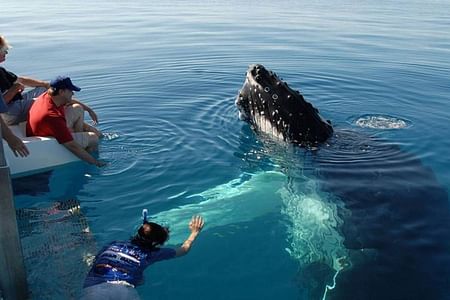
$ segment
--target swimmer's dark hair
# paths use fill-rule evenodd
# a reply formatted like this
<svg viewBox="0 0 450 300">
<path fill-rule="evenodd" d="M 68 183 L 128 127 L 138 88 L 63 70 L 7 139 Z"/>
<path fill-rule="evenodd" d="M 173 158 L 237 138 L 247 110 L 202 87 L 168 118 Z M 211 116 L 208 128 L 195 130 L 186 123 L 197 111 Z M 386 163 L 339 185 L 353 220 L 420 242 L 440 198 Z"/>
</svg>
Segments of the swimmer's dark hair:
<svg viewBox="0 0 450 300">
<path fill-rule="evenodd" d="M 139 229 L 136 235 L 131 239 L 131 243 L 140 247 L 145 248 L 149 250 L 155 250 L 159 246 L 163 245 L 167 241 L 169 237 L 169 230 L 161 225 L 151 222 L 145 222 Z"/>
</svg>

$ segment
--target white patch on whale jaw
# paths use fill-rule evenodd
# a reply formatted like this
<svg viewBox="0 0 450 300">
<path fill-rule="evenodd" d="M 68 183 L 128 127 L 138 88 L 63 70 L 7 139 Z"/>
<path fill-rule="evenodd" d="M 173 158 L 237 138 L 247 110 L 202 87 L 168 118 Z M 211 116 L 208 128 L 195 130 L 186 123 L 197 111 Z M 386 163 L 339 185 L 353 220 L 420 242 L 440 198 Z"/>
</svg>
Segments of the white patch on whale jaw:
<svg viewBox="0 0 450 300">
<path fill-rule="evenodd" d="M 242 121 L 247 121 L 249 118 L 247 114 L 241 111 L 239 111 L 239 119 Z"/>
<path fill-rule="evenodd" d="M 255 112 L 253 117 L 254 125 L 258 131 L 267 135 L 274 139 L 281 141 L 286 141 L 286 139 L 283 133 L 279 131 L 265 115 L 258 112 Z"/>
</svg>

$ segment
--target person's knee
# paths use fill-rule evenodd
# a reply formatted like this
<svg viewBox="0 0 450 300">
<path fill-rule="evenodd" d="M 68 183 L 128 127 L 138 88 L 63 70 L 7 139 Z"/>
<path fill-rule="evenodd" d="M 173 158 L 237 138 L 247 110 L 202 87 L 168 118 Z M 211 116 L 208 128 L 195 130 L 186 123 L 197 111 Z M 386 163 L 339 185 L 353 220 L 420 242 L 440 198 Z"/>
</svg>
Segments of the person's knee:
<svg viewBox="0 0 450 300">
<path fill-rule="evenodd" d="M 99 141 L 99 139 L 97 135 L 93 132 L 87 132 L 88 138 L 88 144 L 87 148 L 90 149 L 97 149 Z"/>
<path fill-rule="evenodd" d="M 84 114 L 84 110 L 82 106 L 80 104 L 76 103 L 70 105 L 70 109 L 74 112 L 73 113 L 77 115 L 77 116 L 82 115 Z"/>
<path fill-rule="evenodd" d="M 71 131 L 76 132 L 81 132 L 83 131 L 83 127 L 84 111 L 82 106 L 76 103 L 66 107 L 65 110 L 67 125 Z"/>
</svg>

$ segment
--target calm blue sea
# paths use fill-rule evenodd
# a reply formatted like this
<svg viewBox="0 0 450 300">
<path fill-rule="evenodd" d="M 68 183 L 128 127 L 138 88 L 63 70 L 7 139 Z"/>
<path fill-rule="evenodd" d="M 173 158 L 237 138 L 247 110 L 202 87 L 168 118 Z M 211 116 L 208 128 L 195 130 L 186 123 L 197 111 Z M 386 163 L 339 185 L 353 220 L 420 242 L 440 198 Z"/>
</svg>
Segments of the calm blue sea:
<svg viewBox="0 0 450 300">
<path fill-rule="evenodd" d="M 15 181 L 15 203 L 21 217 L 21 232 L 33 299 L 77 299 L 90 258 L 103 244 L 115 239 L 127 239 L 139 225 L 142 208 L 147 208 L 155 220 L 171 226 L 170 246 L 182 242 L 188 231 L 187 223 L 192 214 L 203 214 L 207 224 L 189 256 L 153 265 L 145 271 L 146 282 L 137 289 L 144 299 L 449 299 L 450 257 L 450 211 L 447 192 L 450 185 L 449 137 L 450 53 L 450 2 L 443 0 L 417 1 L 294 0 L 268 1 L 141 1 L 36 1 L 26 0 L 1 3 L 0 31 L 13 46 L 3 66 L 17 74 L 48 80 L 58 75 L 69 75 L 82 90 L 76 96 L 96 110 L 100 120 L 99 127 L 107 137 L 101 141 L 99 157 L 109 163 L 101 169 L 79 163 L 55 170 L 49 174 Z M 273 143 L 254 134 L 249 126 L 238 119 L 234 101 L 249 64 L 262 63 L 302 93 L 334 126 L 338 142 L 314 152 Z M 341 167 L 341 161 L 350 161 L 352 168 Z M 65 210 L 73 204 L 80 209 Z"/>
</svg>

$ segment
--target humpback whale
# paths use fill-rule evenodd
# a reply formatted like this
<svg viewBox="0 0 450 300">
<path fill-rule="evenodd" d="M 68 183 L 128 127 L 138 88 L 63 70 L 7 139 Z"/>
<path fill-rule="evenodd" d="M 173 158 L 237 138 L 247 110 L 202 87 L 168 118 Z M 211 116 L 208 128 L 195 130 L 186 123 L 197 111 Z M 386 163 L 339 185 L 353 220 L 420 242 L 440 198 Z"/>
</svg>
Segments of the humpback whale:
<svg viewBox="0 0 450 300">
<path fill-rule="evenodd" d="M 261 65 L 251 65 L 248 71 L 243 87 L 242 87 L 236 100 L 236 104 L 239 110 L 239 115 L 240 119 L 248 122 L 257 130 L 265 133 L 282 140 L 305 146 L 312 145 L 326 141 L 332 135 L 333 131 L 330 121 L 325 121 L 319 114 L 318 110 L 305 100 L 299 92 L 292 89 L 284 82 L 279 79 L 276 74 L 268 70 Z"/>
<path fill-rule="evenodd" d="M 421 160 L 391 142 L 366 135 L 353 129 L 333 128 L 331 122 L 321 117 L 318 110 L 299 93 L 290 87 L 273 72 L 260 65 L 251 65 L 247 71 L 245 81 L 236 99 L 240 119 L 248 122 L 259 136 L 268 136 L 272 140 L 298 145 L 310 161 L 314 178 L 323 193 L 332 195 L 337 204 L 339 218 L 337 223 L 344 242 L 335 244 L 337 255 L 327 262 L 325 254 L 312 260 L 310 265 L 301 265 L 300 282 L 312 276 L 325 277 L 335 274 L 333 284 L 326 283 L 325 289 L 314 282 L 305 287 L 310 290 L 309 299 L 450 299 L 448 289 L 450 274 L 450 209 L 447 192 L 438 181 L 431 169 L 423 165 Z M 293 253 L 300 250 L 302 258 L 305 254 L 304 235 L 296 240 L 296 236 L 291 234 Z M 301 197 L 293 197 L 291 189 L 290 203 L 297 201 L 305 217 L 305 205 L 311 205 Z M 330 237 L 324 234 L 322 247 L 329 248 L 332 243 L 325 244 Z M 315 251 L 320 251 L 321 243 L 316 243 Z M 352 253 L 360 253 L 349 258 L 344 257 Z M 298 226 L 303 226 L 304 219 L 300 219 Z M 321 249 L 327 253 L 334 253 L 329 249 Z M 319 196 L 314 203 L 322 201 Z"/>
</svg>

